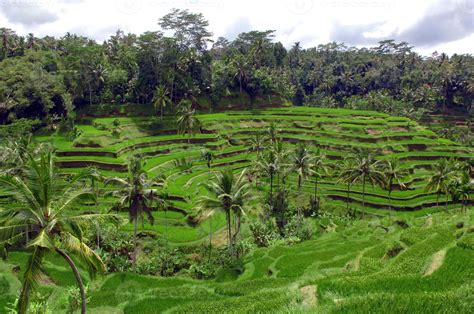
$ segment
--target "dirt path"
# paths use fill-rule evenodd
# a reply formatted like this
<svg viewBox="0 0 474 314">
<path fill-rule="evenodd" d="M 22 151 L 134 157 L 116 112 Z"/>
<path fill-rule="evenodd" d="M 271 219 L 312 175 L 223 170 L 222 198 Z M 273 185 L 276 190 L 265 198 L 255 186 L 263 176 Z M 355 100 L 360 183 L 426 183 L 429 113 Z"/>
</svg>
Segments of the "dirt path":
<svg viewBox="0 0 474 314">
<path fill-rule="evenodd" d="M 429 276 L 431 275 L 437 270 L 441 267 L 444 261 L 447 251 L 448 250 L 444 249 L 437 252 L 432 256 L 432 260 L 430 265 L 429 266 L 426 270 L 424 274 L 424 276 Z"/>
<path fill-rule="evenodd" d="M 303 297 L 302 305 L 306 308 L 310 308 L 316 306 L 317 304 L 317 286 L 313 285 L 309 285 L 304 287 L 300 288 L 300 291 Z"/>
</svg>

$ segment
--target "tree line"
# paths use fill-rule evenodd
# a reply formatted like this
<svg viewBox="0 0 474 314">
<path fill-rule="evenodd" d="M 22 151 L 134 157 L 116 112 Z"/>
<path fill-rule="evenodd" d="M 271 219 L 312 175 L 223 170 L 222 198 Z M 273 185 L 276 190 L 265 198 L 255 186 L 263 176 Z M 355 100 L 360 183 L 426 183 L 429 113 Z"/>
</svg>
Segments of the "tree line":
<svg viewBox="0 0 474 314">
<path fill-rule="evenodd" d="M 39 38 L 31 34 L 22 37 L 10 29 L 0 28 L 0 123 L 10 123 L 19 118 L 40 118 L 43 122 L 60 117 L 74 117 L 74 113 L 83 106 L 98 104 L 127 104 L 132 103 L 155 104 L 163 116 L 163 110 L 184 99 L 192 101 L 194 105 L 206 104 L 217 110 L 224 99 L 235 99 L 239 104 L 251 106 L 257 102 L 270 102 L 269 97 L 277 97 L 280 101 L 299 105 L 364 109 L 407 115 L 410 111 L 433 110 L 445 111 L 455 109 L 465 113 L 472 108 L 474 58 L 470 55 L 458 55 L 434 54 L 428 57 L 420 56 L 408 43 L 386 40 L 371 48 L 357 48 L 334 42 L 305 49 L 298 42 L 288 49 L 281 43 L 274 40 L 275 30 L 243 32 L 231 40 L 221 37 L 213 42 L 208 22 L 202 14 L 175 9 L 158 20 L 159 30 L 146 32 L 139 35 L 118 31 L 102 43 L 86 37 L 68 33 L 59 38 L 48 36 Z"/>
</svg>

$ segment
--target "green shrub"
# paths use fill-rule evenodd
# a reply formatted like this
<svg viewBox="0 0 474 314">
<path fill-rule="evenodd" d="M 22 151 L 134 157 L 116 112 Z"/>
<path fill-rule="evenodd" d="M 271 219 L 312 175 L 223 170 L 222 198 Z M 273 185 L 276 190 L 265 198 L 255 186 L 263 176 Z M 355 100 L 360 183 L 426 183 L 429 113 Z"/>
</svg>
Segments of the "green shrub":
<svg viewBox="0 0 474 314">
<path fill-rule="evenodd" d="M 474 250 L 474 233 L 467 233 L 457 241 L 457 246 L 466 249 Z"/>
<path fill-rule="evenodd" d="M 309 220 L 300 218 L 296 216 L 294 216 L 285 227 L 284 234 L 286 238 L 297 238 L 301 241 L 310 240 L 313 234 L 313 228 Z"/>
<path fill-rule="evenodd" d="M 270 220 L 265 223 L 258 221 L 254 222 L 250 225 L 250 228 L 253 238 L 254 243 L 259 247 L 268 247 L 271 242 L 279 238 L 278 232 L 274 224 Z"/>
</svg>

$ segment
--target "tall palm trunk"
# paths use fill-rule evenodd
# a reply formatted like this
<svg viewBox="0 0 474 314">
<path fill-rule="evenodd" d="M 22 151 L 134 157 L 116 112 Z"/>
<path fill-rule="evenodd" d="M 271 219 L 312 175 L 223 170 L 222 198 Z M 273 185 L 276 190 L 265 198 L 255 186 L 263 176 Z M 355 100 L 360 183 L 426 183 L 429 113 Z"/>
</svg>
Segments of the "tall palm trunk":
<svg viewBox="0 0 474 314">
<path fill-rule="evenodd" d="M 270 174 L 270 202 L 272 205 L 273 201 L 273 174 Z"/>
<path fill-rule="evenodd" d="M 389 189 L 388 193 L 389 203 L 389 211 L 393 210 L 392 209 L 391 202 L 391 198 L 392 188 L 393 178 L 391 177 L 389 181 Z"/>
<path fill-rule="evenodd" d="M 364 174 L 363 177 L 363 185 L 362 189 L 363 187 L 362 194 L 363 192 L 362 207 L 362 219 L 364 219 L 365 213 L 365 183 L 366 179 Z"/>
<path fill-rule="evenodd" d="M 239 82 L 240 94 L 242 94 L 242 74 L 239 74 Z"/>
<path fill-rule="evenodd" d="M 316 175 L 315 179 L 315 183 L 314 194 L 315 198 L 317 197 L 318 183 L 318 179 Z"/>
<path fill-rule="evenodd" d="M 210 222 L 209 237 L 209 241 L 210 253 L 209 258 L 211 257 L 212 247 L 212 238 L 213 234 L 212 223 L 212 211 L 211 214 L 209 217 Z M 212 180 L 211 179 L 211 162 L 209 159 L 208 170 L 208 181 Z"/>
<path fill-rule="evenodd" d="M 301 191 L 302 177 L 300 174 L 298 177 L 298 192 L 299 196 L 301 195 Z M 301 220 L 302 214 L 301 206 L 298 206 L 298 215 Z"/>
<path fill-rule="evenodd" d="M 228 236 L 228 240 L 229 252 L 231 256 L 233 254 L 232 239 L 231 218 L 231 214 L 229 209 L 228 211 L 227 209 L 226 214 Z"/>
<path fill-rule="evenodd" d="M 165 234 L 166 242 L 168 245 L 168 225 L 167 210 L 165 205 Z"/>
<path fill-rule="evenodd" d="M 92 83 L 88 82 L 89 96 L 89 102 L 91 106 L 92 104 L 92 91 L 91 84 Z"/>
<path fill-rule="evenodd" d="M 137 237 L 138 221 L 138 217 L 134 217 L 134 224 L 133 239 L 133 243 L 134 249 L 133 247 L 132 265 L 132 271 L 134 272 L 136 271 L 136 267 L 137 249 Z"/>
<path fill-rule="evenodd" d="M 70 266 L 73 271 L 76 280 L 80 291 L 82 305 L 81 303 L 81 314 L 85 314 L 86 312 L 86 307 L 87 299 L 85 290 L 83 282 L 79 272 L 76 266 L 73 261 L 66 252 L 58 248 L 56 248 L 56 252 L 64 258 Z"/>
<path fill-rule="evenodd" d="M 449 210 L 448 209 L 448 205 L 449 195 L 450 194 L 446 193 L 445 206 L 445 211 Z"/>
<path fill-rule="evenodd" d="M 163 120 L 163 104 L 161 104 L 161 111 L 160 116 L 161 114 L 161 120 Z"/>
</svg>

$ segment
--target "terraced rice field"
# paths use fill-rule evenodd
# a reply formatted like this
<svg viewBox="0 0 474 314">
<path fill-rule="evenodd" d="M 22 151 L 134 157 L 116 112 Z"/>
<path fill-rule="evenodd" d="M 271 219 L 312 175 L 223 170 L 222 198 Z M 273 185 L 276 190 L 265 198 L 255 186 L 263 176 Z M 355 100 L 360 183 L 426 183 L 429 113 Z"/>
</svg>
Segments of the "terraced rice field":
<svg viewBox="0 0 474 314">
<path fill-rule="evenodd" d="M 474 234 L 473 215 L 471 210 L 468 214 L 439 212 L 430 217 L 414 217 L 406 219 L 407 226 L 401 227 L 394 217 L 377 218 L 369 221 L 358 221 L 330 220 L 338 226 L 331 231 L 319 234 L 312 240 L 292 246 L 283 245 L 257 249 L 245 258 L 245 270 L 237 280 L 225 282 L 216 281 L 201 281 L 182 278 L 163 278 L 126 273 L 116 273 L 93 282 L 88 279 L 86 272 L 81 271 L 85 281 L 90 283 L 89 313 L 172 313 L 296 312 L 347 313 L 471 313 L 474 305 Z M 45 275 L 39 291 L 46 296 L 53 312 L 64 312 L 64 305 L 61 301 L 66 287 L 74 285 L 74 277 L 63 260 L 53 255 L 46 258 Z M 8 260 L 0 263 L 0 308 L 13 300 L 20 285 L 21 274 L 10 271 L 18 266 L 23 269 L 28 253 L 12 252 Z"/>
<path fill-rule="evenodd" d="M 236 171 L 252 165 L 257 155 L 249 149 L 249 140 L 255 132 L 265 132 L 271 122 L 275 123 L 279 131 L 279 135 L 289 150 L 293 149 L 296 143 L 303 142 L 309 150 L 320 149 L 335 164 L 355 148 L 369 148 L 380 160 L 396 155 L 411 174 L 403 179 L 409 188 L 401 191 L 396 189 L 392 193 L 392 210 L 421 216 L 444 208 L 444 198 L 437 204 L 437 195 L 426 191 L 425 186 L 430 175 L 430 167 L 437 159 L 454 157 L 463 160 L 474 159 L 473 150 L 446 139 L 438 138 L 435 133 L 403 117 L 393 117 L 382 113 L 335 109 L 298 108 L 293 107 L 199 115 L 203 132 L 192 137 L 188 144 L 188 137 L 176 134 L 175 121 L 169 120 L 161 122 L 144 117 L 130 118 L 93 118 L 78 127 L 82 134 L 74 141 L 58 135 L 39 136 L 37 140 L 51 142 L 58 150 L 58 164 L 67 172 L 76 172 L 87 166 L 95 166 L 108 176 L 125 176 L 127 171 L 127 158 L 134 154 L 140 154 L 145 159 L 145 167 L 151 176 L 165 174 L 168 178 L 167 191 L 173 207 L 166 213 L 156 212 L 157 223 L 153 225 L 144 224 L 144 229 L 163 234 L 167 229 L 169 241 L 177 245 L 199 241 L 205 238 L 209 231 L 211 223 L 204 219 L 196 219 L 196 200 L 205 192 L 202 184 L 208 180 L 210 173 L 200 155 L 203 148 L 211 149 L 214 154 L 212 172 L 229 166 Z M 337 183 L 331 173 L 319 183 L 319 190 L 328 209 L 345 209 L 347 197 L 347 186 Z M 382 188 L 369 186 L 366 190 L 366 210 L 375 215 L 391 214 L 388 210 L 388 192 Z M 349 195 L 350 206 L 358 211 L 362 207 L 362 186 L 355 184 Z M 310 178 L 303 183 L 303 194 L 309 197 L 313 190 L 314 180 Z M 224 217 L 214 216 L 212 226 L 214 233 L 224 226 Z M 101 199 L 100 208 L 105 211 L 113 205 L 113 198 Z M 184 157 L 191 165 L 184 171 L 175 161 Z M 90 205 L 85 204 L 83 210 L 94 210 Z M 448 199 L 448 208 L 457 207 Z M 263 184 L 259 190 L 266 189 L 269 184 Z M 296 174 L 289 179 L 296 181 Z M 296 188 L 296 183 L 288 186 Z"/>
</svg>

